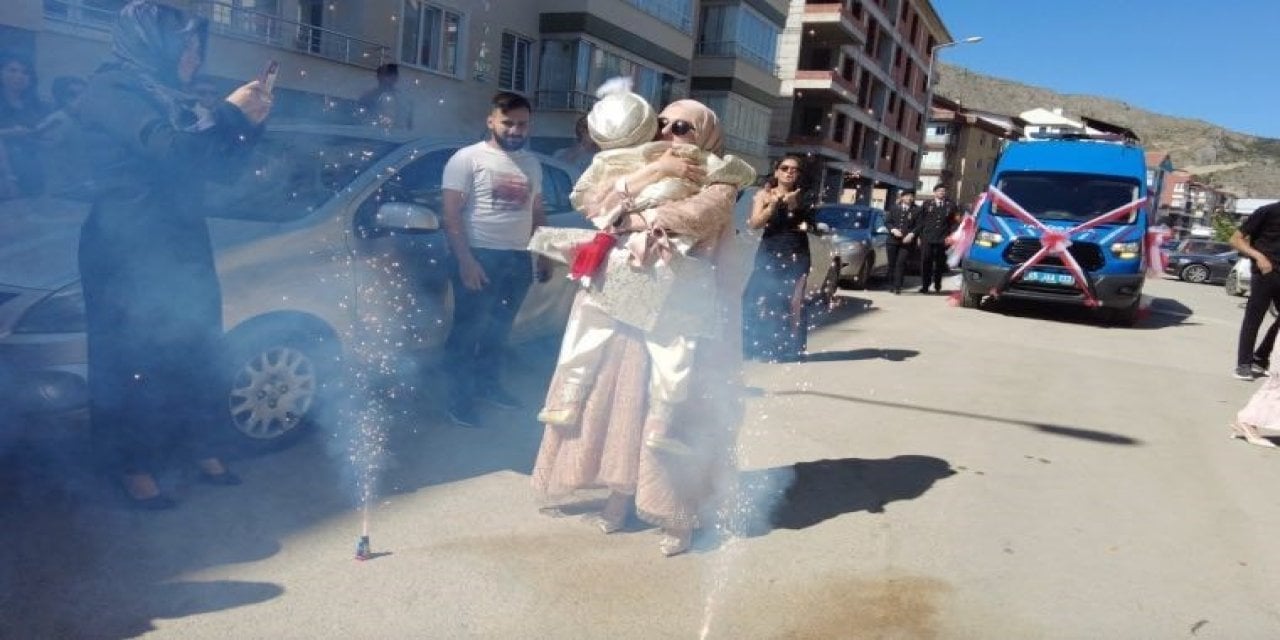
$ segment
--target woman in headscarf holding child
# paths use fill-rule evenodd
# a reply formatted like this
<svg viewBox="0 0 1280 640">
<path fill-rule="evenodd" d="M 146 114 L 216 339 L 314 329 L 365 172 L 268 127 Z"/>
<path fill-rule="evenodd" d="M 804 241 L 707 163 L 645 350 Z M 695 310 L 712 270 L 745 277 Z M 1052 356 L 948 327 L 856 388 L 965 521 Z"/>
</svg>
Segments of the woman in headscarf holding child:
<svg viewBox="0 0 1280 640">
<path fill-rule="evenodd" d="M 239 483 L 214 452 L 213 441 L 229 422 L 223 349 L 221 296 L 202 199 L 204 183 L 211 178 L 231 179 L 256 141 L 271 104 L 269 92 L 255 80 L 239 88 L 203 117 L 197 115 L 195 98 L 181 91 L 204 62 L 208 24 L 175 8 L 149 1 L 134 1 L 123 8 L 112 31 L 114 60 L 100 68 L 89 81 L 79 107 L 82 143 L 94 172 L 94 202 L 82 231 L 79 257 L 88 325 L 90 408 L 95 447 L 112 473 L 118 475 L 133 506 L 151 509 L 170 508 L 175 503 L 159 489 L 155 475 L 175 457 L 192 460 L 202 480 L 219 486 Z"/>
<path fill-rule="evenodd" d="M 682 99 L 666 107 L 656 119 L 657 139 L 671 146 L 623 176 L 589 168 L 575 190 L 575 202 L 599 227 L 631 237 L 676 261 L 676 252 L 709 265 L 709 289 L 682 290 L 677 282 L 670 296 L 698 296 L 708 299 L 706 324 L 691 341 L 680 326 L 658 329 L 668 340 L 625 321 L 614 321 L 588 287 L 579 293 L 570 317 L 561 358 L 542 416 L 549 419 L 532 476 L 535 489 L 552 501 L 582 490 L 607 489 L 606 505 L 594 521 L 605 534 L 620 530 L 632 509 L 641 520 L 662 528 L 661 552 L 669 556 L 685 552 L 734 469 L 733 454 L 741 412 L 741 300 L 746 274 L 746 255 L 735 240 L 731 215 L 739 187 L 752 176 L 748 167 L 742 180 L 720 163 L 742 162 L 732 158 L 720 159 L 722 140 L 717 116 L 702 103 Z M 648 188 L 674 179 L 700 185 L 678 199 L 645 202 Z M 575 375 L 567 354 L 575 344 L 596 350 L 588 375 Z M 663 317 L 681 304 L 675 299 L 659 311 L 654 327 L 662 327 Z M 636 105 L 634 113 L 621 116 L 644 120 L 644 108 Z M 595 162 L 608 162 L 608 152 L 601 152 Z M 640 250 L 639 260 L 658 259 Z M 613 142 L 597 139 L 606 150 Z M 708 183 L 718 175 L 725 181 Z"/>
</svg>

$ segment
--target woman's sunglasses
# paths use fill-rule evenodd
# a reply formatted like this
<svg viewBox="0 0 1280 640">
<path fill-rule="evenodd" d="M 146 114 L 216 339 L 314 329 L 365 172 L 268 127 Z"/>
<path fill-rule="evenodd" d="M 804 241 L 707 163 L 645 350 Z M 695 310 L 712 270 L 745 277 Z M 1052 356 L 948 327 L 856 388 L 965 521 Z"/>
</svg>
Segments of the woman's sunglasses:
<svg viewBox="0 0 1280 640">
<path fill-rule="evenodd" d="M 659 117 L 657 120 L 659 131 L 665 131 L 670 124 L 670 129 L 673 134 L 680 136 L 684 136 L 696 130 L 693 124 L 685 120 L 679 119 L 672 121 L 664 117 Z"/>
<path fill-rule="evenodd" d="M 778 167 L 778 171 L 789 173 L 794 173 L 799 171 L 799 167 L 794 165 L 782 165 Z"/>
</svg>

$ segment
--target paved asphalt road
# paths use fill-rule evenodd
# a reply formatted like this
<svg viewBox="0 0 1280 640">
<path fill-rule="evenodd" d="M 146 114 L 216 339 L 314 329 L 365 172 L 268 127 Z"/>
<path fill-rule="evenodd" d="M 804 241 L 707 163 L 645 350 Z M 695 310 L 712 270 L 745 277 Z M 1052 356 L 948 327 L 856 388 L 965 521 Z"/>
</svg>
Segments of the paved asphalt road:
<svg viewBox="0 0 1280 640">
<path fill-rule="evenodd" d="M 1240 299 L 1224 297 L 1221 287 L 1158 280 L 1149 284 L 1153 313 L 1134 329 L 1095 327 L 1084 314 L 1011 307 L 989 312 L 951 308 L 942 297 L 865 292 L 849 293 L 812 340 L 813 360 L 796 365 L 751 365 L 748 421 L 742 432 L 743 485 L 753 490 L 754 515 L 774 498 L 774 518 L 740 525 L 736 538 L 703 538 L 694 554 L 660 558 L 653 534 L 638 527 L 606 538 L 576 517 L 553 518 L 538 514 L 526 477 L 541 433 L 532 417 L 551 364 L 547 347 L 521 349 L 510 376 L 530 410 L 486 413 L 490 428 L 466 431 L 443 424 L 437 393 L 402 399 L 389 443 L 381 498 L 372 515 L 373 561 L 351 559 L 360 524 L 339 438 L 319 434 L 286 451 L 239 461 L 245 486 L 213 489 L 181 476 L 164 478 L 183 500 L 178 510 L 141 514 L 114 506 L 110 493 L 79 467 L 74 445 L 38 442 L 5 463 L 0 498 L 0 638 L 726 638 L 1272 638 L 1280 636 L 1280 610 L 1270 590 L 1280 582 L 1280 501 L 1280 454 L 1227 439 L 1226 423 L 1257 386 L 1230 378 Z"/>
</svg>

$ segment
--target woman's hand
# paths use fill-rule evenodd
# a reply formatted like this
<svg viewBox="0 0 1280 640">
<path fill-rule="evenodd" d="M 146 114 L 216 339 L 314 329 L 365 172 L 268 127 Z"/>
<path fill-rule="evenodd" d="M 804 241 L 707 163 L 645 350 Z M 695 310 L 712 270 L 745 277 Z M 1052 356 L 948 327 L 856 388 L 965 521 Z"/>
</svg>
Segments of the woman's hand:
<svg viewBox="0 0 1280 640">
<path fill-rule="evenodd" d="M 799 194 L 800 190 L 797 188 L 791 191 L 783 193 L 781 196 L 781 200 L 788 208 L 793 210 L 799 208 Z"/>
<path fill-rule="evenodd" d="M 754 199 L 754 203 L 757 209 L 765 209 L 772 211 L 773 207 L 779 202 L 779 197 L 769 188 L 762 188 L 756 192 Z"/>
<path fill-rule="evenodd" d="M 682 157 L 676 154 L 673 149 L 669 149 L 661 156 L 650 164 L 655 171 L 664 177 L 673 177 L 698 182 L 705 178 L 706 172 L 695 159 Z"/>
<path fill-rule="evenodd" d="M 272 98 L 260 81 L 254 80 L 238 88 L 225 99 L 238 108 L 252 124 L 257 125 L 261 124 L 269 114 L 272 106 Z"/>
</svg>

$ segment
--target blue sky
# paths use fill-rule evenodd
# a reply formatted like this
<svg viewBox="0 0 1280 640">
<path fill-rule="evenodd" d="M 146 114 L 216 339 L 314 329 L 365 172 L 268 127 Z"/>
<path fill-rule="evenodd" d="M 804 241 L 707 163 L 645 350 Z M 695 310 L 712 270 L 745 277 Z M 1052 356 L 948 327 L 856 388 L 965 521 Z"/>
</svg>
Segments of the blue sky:
<svg viewBox="0 0 1280 640">
<path fill-rule="evenodd" d="M 1121 100 L 1134 106 L 1168 115 L 1200 119 L 1243 133 L 1280 139 L 1280 0 L 932 0 L 954 39 L 982 35 L 982 43 L 956 45 L 939 51 L 940 59 L 981 73 L 1067 93 L 1091 94 Z"/>
</svg>

